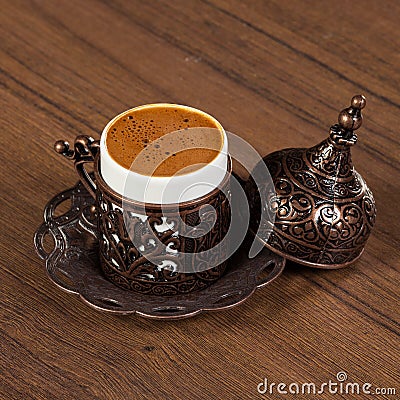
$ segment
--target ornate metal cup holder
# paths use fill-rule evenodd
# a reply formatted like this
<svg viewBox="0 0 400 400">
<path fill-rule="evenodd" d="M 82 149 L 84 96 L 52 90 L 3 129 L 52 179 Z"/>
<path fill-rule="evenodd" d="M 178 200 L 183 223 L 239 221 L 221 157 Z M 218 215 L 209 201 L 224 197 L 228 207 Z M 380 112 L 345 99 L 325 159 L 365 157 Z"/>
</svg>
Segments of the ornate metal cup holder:
<svg viewBox="0 0 400 400">
<path fill-rule="evenodd" d="M 84 302 L 96 309 L 124 315 L 135 314 L 145 317 L 159 319 L 175 319 L 193 316 L 202 312 L 230 308 L 244 302 L 256 289 L 267 285 L 279 276 L 284 269 L 285 261 L 283 257 L 274 254 L 266 248 L 253 259 L 248 259 L 245 244 L 228 261 L 227 272 L 218 280 L 206 289 L 178 296 L 160 296 L 144 294 L 122 289 L 107 280 L 103 275 L 99 265 L 98 250 L 98 233 L 90 212 L 90 208 L 94 201 L 82 184 L 78 182 L 76 186 L 57 195 L 46 205 L 44 212 L 44 222 L 36 231 L 34 241 L 37 253 L 45 262 L 48 276 L 58 287 L 68 292 L 78 294 Z M 55 217 L 55 210 L 65 201 L 70 201 L 70 209 L 65 213 Z M 53 239 L 54 247 L 51 251 L 45 251 L 44 240 L 48 235 Z"/>
</svg>

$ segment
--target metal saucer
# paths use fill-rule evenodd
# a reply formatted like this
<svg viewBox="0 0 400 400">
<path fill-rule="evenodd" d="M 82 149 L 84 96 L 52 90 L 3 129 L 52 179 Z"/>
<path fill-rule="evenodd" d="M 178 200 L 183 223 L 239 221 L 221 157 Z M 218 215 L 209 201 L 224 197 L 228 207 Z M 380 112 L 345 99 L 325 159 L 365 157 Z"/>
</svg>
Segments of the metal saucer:
<svg viewBox="0 0 400 400">
<path fill-rule="evenodd" d="M 190 317 L 208 311 L 227 309 L 240 304 L 252 295 L 257 288 L 263 287 L 275 280 L 282 272 L 285 266 L 285 259 L 265 248 L 253 259 L 247 258 L 248 246 L 245 242 L 228 261 L 227 272 L 208 288 L 183 295 L 171 296 L 161 296 L 142 294 L 133 291 L 121 289 L 110 282 L 104 277 L 100 268 L 98 256 L 98 233 L 90 212 L 90 208 L 94 201 L 82 184 L 78 183 L 75 187 L 59 193 L 49 201 L 44 210 L 44 222 L 37 230 L 34 237 L 34 242 L 37 253 L 44 260 L 48 276 L 60 288 L 68 292 L 78 294 L 83 301 L 95 309 L 122 315 L 137 314 L 143 317 L 158 319 L 177 319 Z M 65 201 L 70 201 L 70 209 L 62 215 L 54 216 L 58 206 Z M 54 240 L 54 247 L 50 252 L 45 251 L 43 241 L 48 234 Z"/>
</svg>

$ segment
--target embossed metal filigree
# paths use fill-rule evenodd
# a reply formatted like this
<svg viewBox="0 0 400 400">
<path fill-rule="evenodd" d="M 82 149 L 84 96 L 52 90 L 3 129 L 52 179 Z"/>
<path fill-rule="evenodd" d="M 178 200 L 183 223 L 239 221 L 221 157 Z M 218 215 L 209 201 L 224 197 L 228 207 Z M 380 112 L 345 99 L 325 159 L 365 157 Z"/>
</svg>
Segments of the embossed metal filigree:
<svg viewBox="0 0 400 400">
<path fill-rule="evenodd" d="M 139 292 L 161 295 L 173 295 L 203 289 L 221 277 L 225 270 L 228 249 L 226 245 L 219 245 L 228 231 L 231 214 L 229 200 L 224 193 L 230 194 L 228 188 L 230 171 L 222 184 L 222 190 L 218 188 L 202 198 L 195 201 L 179 204 L 179 214 L 174 206 L 144 205 L 134 202 L 124 201 L 124 211 L 132 215 L 125 224 L 122 209 L 122 198 L 108 187 L 102 179 L 96 166 L 95 172 L 97 188 L 96 206 L 100 235 L 100 259 L 105 276 L 114 283 L 122 288 L 135 290 Z M 160 230 L 156 228 L 166 222 L 173 229 Z M 202 259 L 201 251 L 210 250 L 206 259 Z M 190 237 L 191 229 L 198 231 L 197 237 Z M 159 244 L 154 242 L 154 236 L 159 240 Z M 135 237 L 135 245 L 130 238 Z M 204 209 L 204 205 L 211 206 Z M 211 269 L 208 265 L 215 265 Z M 162 262 L 163 268 L 159 267 Z"/>
<path fill-rule="evenodd" d="M 361 126 L 361 110 L 365 105 L 364 96 L 355 96 L 352 100 L 352 106 L 339 113 L 339 123 L 331 127 L 330 136 L 319 144 L 308 149 L 286 149 L 272 153 L 263 159 L 268 168 L 273 179 L 274 189 L 265 185 L 261 189 L 269 203 L 261 205 L 270 213 L 275 213 L 276 218 L 273 226 L 268 220 L 260 221 L 260 196 L 251 180 L 246 184 L 251 197 L 256 200 L 252 203 L 252 220 L 251 225 L 254 232 L 260 227 L 258 238 L 274 251 L 290 259 L 306 265 L 323 268 L 339 268 L 355 261 L 361 254 L 375 222 L 376 210 L 373 196 L 360 174 L 355 171 L 352 161 L 350 147 L 356 143 L 357 137 L 353 130 Z"/>
<path fill-rule="evenodd" d="M 55 143 L 55 150 L 73 161 L 84 186 L 96 200 L 91 212 L 96 214 L 100 236 L 100 262 L 105 276 L 113 283 L 125 289 L 130 289 L 143 293 L 161 295 L 175 295 L 203 289 L 221 277 L 225 270 L 228 252 L 227 243 L 223 240 L 229 228 L 231 215 L 229 181 L 231 170 L 230 160 L 225 178 L 218 188 L 199 199 L 174 205 L 145 204 L 126 199 L 111 189 L 104 181 L 100 172 L 99 142 L 87 136 L 77 136 L 73 151 L 67 142 L 61 140 Z M 89 174 L 85 168 L 85 163 L 94 163 L 94 177 Z M 160 231 L 156 228 L 164 223 L 165 219 L 172 228 Z M 124 220 L 122 209 L 133 216 Z M 196 236 L 190 235 L 191 231 L 196 231 Z M 206 260 L 202 255 L 208 250 Z M 130 239 L 135 237 L 135 245 Z"/>
</svg>

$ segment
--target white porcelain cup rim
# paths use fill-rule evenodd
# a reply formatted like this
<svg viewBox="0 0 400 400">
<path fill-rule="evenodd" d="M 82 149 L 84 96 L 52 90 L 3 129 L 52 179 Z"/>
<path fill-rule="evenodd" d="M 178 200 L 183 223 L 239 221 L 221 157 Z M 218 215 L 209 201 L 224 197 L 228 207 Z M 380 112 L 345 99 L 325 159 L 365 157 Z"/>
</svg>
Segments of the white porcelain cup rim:
<svg viewBox="0 0 400 400">
<path fill-rule="evenodd" d="M 163 204 L 179 203 L 194 200 L 207 194 L 219 186 L 227 173 L 228 157 L 228 142 L 226 132 L 220 123 L 212 116 L 202 111 L 192 107 L 178 104 L 166 103 L 153 103 L 132 108 L 117 115 L 103 129 L 100 142 L 100 172 L 106 184 L 113 190 L 127 199 L 144 203 Z M 212 121 L 221 134 L 222 140 L 221 150 L 211 162 L 189 173 L 170 177 L 146 176 L 125 168 L 118 163 L 108 152 L 106 140 L 111 125 L 117 120 L 124 116 L 145 108 L 159 108 L 166 107 L 181 108 L 192 113 L 203 115 Z"/>
</svg>

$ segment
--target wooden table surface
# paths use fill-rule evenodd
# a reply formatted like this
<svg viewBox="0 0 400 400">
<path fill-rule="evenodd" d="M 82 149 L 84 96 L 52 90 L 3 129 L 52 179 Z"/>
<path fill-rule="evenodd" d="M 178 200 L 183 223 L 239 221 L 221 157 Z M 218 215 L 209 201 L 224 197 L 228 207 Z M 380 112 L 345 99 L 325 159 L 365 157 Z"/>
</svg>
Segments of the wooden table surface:
<svg viewBox="0 0 400 400">
<path fill-rule="evenodd" d="M 261 394 L 256 387 L 267 378 L 269 383 L 329 383 L 341 371 L 348 373 L 346 382 L 371 383 L 373 388 L 396 388 L 398 394 L 370 395 L 320 394 L 318 398 L 381 398 L 396 399 L 400 397 L 399 316 L 399 209 L 400 46 L 399 33 L 400 3 L 396 1 L 242 1 L 236 0 L 154 1 L 92 0 L 34 1 L 1 1 L 1 172 L 0 399 L 214 399 L 317 398 L 307 395 Z M 377 223 L 361 259 L 344 270 L 315 270 L 290 263 L 280 278 L 236 308 L 178 321 L 155 321 L 133 316 L 123 317 L 97 312 L 83 303 L 78 297 L 61 291 L 47 278 L 43 263 L 34 252 L 32 237 L 42 218 L 42 209 L 49 198 L 78 181 L 71 164 L 53 152 L 53 142 L 60 138 L 71 140 L 80 133 L 97 137 L 107 122 L 116 114 L 134 106 L 154 102 L 174 102 L 194 106 L 215 115 L 227 130 L 241 135 L 263 155 L 281 148 L 311 146 L 324 139 L 341 109 L 359 92 L 367 97 L 364 122 L 352 154 L 357 170 L 364 176 L 375 195 L 378 210 Z"/>
</svg>

